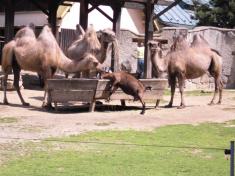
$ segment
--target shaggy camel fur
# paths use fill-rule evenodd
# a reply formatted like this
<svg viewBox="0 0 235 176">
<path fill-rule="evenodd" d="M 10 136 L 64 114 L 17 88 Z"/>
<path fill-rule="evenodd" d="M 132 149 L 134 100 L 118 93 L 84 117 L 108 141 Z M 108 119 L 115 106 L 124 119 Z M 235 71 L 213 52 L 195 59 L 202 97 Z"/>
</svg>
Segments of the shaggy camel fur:
<svg viewBox="0 0 235 176">
<path fill-rule="evenodd" d="M 105 73 L 101 75 L 101 78 L 111 80 L 111 91 L 108 100 L 109 100 L 111 95 L 120 87 L 123 91 L 125 93 L 134 97 L 134 101 L 140 100 L 138 101 L 140 101 L 142 105 L 142 109 L 141 114 L 144 114 L 145 112 L 145 102 L 143 101 L 143 97 L 145 90 L 145 88 L 141 82 L 131 75 L 125 72 L 121 71 L 117 72 L 111 73 Z"/>
<path fill-rule="evenodd" d="M 164 58 L 162 55 L 162 51 L 161 46 L 158 42 L 152 41 L 149 43 L 152 51 L 152 57 L 151 57 L 153 65 L 155 69 L 162 73 L 163 72 L 167 71 L 169 83 L 171 88 L 171 99 L 167 107 L 172 107 L 174 96 L 176 84 L 176 79 L 178 79 L 179 86 L 181 97 L 181 103 L 179 108 L 185 108 L 184 93 L 184 87 L 185 79 L 192 79 L 200 77 L 208 71 L 214 77 L 215 81 L 215 89 L 213 97 L 209 104 L 214 104 L 215 98 L 219 90 L 219 99 L 218 104 L 220 104 L 222 100 L 222 93 L 223 85 L 221 77 L 222 73 L 222 57 L 216 52 L 208 47 L 189 47 L 183 50 L 170 51 Z M 200 41 L 194 41 L 195 44 Z"/>
<path fill-rule="evenodd" d="M 98 60 L 92 55 L 88 54 L 84 55 L 84 59 L 80 61 L 73 61 L 66 57 L 58 45 L 56 40 L 48 26 L 45 26 L 38 37 L 36 39 L 33 29 L 29 27 L 25 27 L 18 31 L 16 35 L 15 39 L 6 44 L 3 49 L 2 64 L 2 68 L 5 75 L 4 78 L 4 104 L 8 104 L 6 93 L 7 78 L 10 71 L 13 69 L 14 77 L 14 85 L 18 94 L 23 105 L 27 106 L 30 104 L 25 102 L 21 94 L 19 86 L 19 81 L 20 73 L 21 69 L 36 72 L 44 77 L 45 85 L 45 90 L 46 88 L 46 80 L 52 77 L 58 67 L 60 69 L 66 72 L 72 73 L 89 69 L 93 69 L 100 66 Z M 44 101 L 43 105 L 45 105 L 46 95 L 46 90 L 45 92 L 44 97 Z"/>
</svg>

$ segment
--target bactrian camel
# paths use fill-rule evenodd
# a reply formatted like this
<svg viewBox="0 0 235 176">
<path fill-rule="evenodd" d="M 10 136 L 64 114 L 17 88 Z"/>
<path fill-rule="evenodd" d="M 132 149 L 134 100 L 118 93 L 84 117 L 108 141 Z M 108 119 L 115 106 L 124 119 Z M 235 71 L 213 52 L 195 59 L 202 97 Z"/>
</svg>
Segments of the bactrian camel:
<svg viewBox="0 0 235 176">
<path fill-rule="evenodd" d="M 181 103 L 178 108 L 185 108 L 184 93 L 184 87 L 185 79 L 194 79 L 200 77 L 208 71 L 213 78 L 214 76 L 215 84 L 215 89 L 213 97 L 209 104 L 214 104 L 215 98 L 219 90 L 219 99 L 218 104 L 220 104 L 222 100 L 222 93 L 223 85 L 221 77 L 222 75 L 222 57 L 208 46 L 205 45 L 205 39 L 200 38 L 196 37 L 194 37 L 193 46 L 182 49 L 171 51 L 165 56 L 163 56 L 161 46 L 159 42 L 151 41 L 149 44 L 152 51 L 152 56 L 151 57 L 154 68 L 159 72 L 162 73 L 166 71 L 168 75 L 169 84 L 171 88 L 171 98 L 169 103 L 166 107 L 172 107 L 176 85 L 176 79 L 178 79 L 179 88 L 181 96 Z M 203 47 L 201 47 L 200 42 L 202 42 Z"/>
<path fill-rule="evenodd" d="M 114 53 L 117 58 L 119 53 L 118 41 L 114 32 L 110 29 L 106 29 L 99 31 L 97 35 L 95 30 L 92 25 L 91 25 L 85 33 L 81 26 L 76 27 L 80 30 L 80 34 L 77 40 L 73 42 L 67 51 L 68 57 L 73 60 L 79 61 L 79 60 L 83 59 L 83 55 L 87 53 L 94 54 L 95 56 L 102 65 L 107 58 L 107 54 L 109 47 L 110 49 L 109 44 L 112 43 L 114 47 Z"/>
<path fill-rule="evenodd" d="M 56 40 L 48 26 L 45 25 L 37 39 L 36 39 L 33 29 L 27 26 L 18 31 L 14 39 L 5 45 L 3 49 L 2 64 L 2 69 L 5 75 L 4 78 L 4 104 L 8 104 L 6 93 L 7 78 L 12 69 L 14 74 L 14 86 L 18 94 L 23 105 L 28 106 L 30 103 L 26 103 L 21 94 L 19 86 L 19 81 L 20 73 L 21 69 L 36 72 L 41 75 L 44 79 L 46 88 L 46 80 L 52 77 L 55 72 L 57 68 L 69 73 L 72 73 L 89 69 L 93 69 L 100 66 L 99 62 L 93 55 L 89 54 L 83 55 L 84 59 L 80 61 L 74 61 L 66 57 L 58 45 Z M 44 100 L 44 106 L 46 99 L 46 93 L 45 91 Z"/>
</svg>

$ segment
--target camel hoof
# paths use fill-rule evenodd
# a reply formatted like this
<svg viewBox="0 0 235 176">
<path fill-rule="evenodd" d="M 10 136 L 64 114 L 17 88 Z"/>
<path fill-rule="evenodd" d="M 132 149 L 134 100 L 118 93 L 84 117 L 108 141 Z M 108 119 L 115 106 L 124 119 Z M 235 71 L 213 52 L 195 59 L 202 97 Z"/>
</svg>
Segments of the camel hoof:
<svg viewBox="0 0 235 176">
<path fill-rule="evenodd" d="M 217 101 L 217 105 L 221 105 L 221 104 L 220 100 L 218 103 Z"/>
<path fill-rule="evenodd" d="M 52 104 L 51 103 L 49 104 L 43 103 L 42 107 L 47 110 L 50 111 L 48 110 L 53 110 Z"/>
<path fill-rule="evenodd" d="M 172 108 L 172 104 L 168 104 L 168 105 L 163 106 L 166 108 Z"/>
<path fill-rule="evenodd" d="M 213 106 L 211 105 L 215 105 L 215 103 L 214 102 L 211 102 L 207 105 Z"/>
<path fill-rule="evenodd" d="M 30 104 L 25 102 L 24 101 L 23 106 L 30 106 Z"/>
<path fill-rule="evenodd" d="M 109 98 L 104 101 L 109 103 L 110 102 L 110 98 Z"/>
<path fill-rule="evenodd" d="M 187 106 L 183 105 L 181 105 L 176 108 L 178 109 L 183 109 Z"/>
<path fill-rule="evenodd" d="M 144 115 L 145 113 L 145 111 L 143 111 L 139 114 Z"/>
<path fill-rule="evenodd" d="M 3 102 L 4 105 L 9 105 L 9 102 L 5 100 Z"/>
</svg>

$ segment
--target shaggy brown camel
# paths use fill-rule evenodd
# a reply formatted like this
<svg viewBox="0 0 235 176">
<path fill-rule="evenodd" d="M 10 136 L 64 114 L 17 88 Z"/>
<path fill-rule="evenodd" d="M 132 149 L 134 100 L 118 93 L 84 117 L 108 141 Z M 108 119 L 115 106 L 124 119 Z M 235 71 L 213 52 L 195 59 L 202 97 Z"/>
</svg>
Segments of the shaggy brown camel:
<svg viewBox="0 0 235 176">
<path fill-rule="evenodd" d="M 167 71 L 168 75 L 169 84 L 171 88 L 171 98 L 169 103 L 166 107 L 172 107 L 174 96 L 176 84 L 176 79 L 178 79 L 179 86 L 181 97 L 181 103 L 179 108 L 185 108 L 184 93 L 184 87 L 185 79 L 192 79 L 200 77 L 208 71 L 214 77 L 215 81 L 215 91 L 212 99 L 209 104 L 214 104 L 215 98 L 219 90 L 219 99 L 218 104 L 220 104 L 222 100 L 222 94 L 223 84 L 221 79 L 222 71 L 222 57 L 216 52 L 207 47 L 190 47 L 184 50 L 170 51 L 166 56 L 162 57 L 162 51 L 161 46 L 158 42 L 152 41 L 149 44 L 152 51 L 152 57 L 151 57 L 153 65 L 155 69 L 162 73 L 163 72 Z"/>
<path fill-rule="evenodd" d="M 15 39 L 6 44 L 3 49 L 2 64 L 2 69 L 5 75 L 4 78 L 4 104 L 8 104 L 6 93 L 7 78 L 10 71 L 13 69 L 14 77 L 14 85 L 18 94 L 23 105 L 27 106 L 30 104 L 25 102 L 21 94 L 19 86 L 19 81 L 20 73 L 21 69 L 36 72 L 43 76 L 46 86 L 46 80 L 52 77 L 58 67 L 60 69 L 66 72 L 73 73 L 79 71 L 96 68 L 100 65 L 97 59 L 93 55 L 89 54 L 83 55 L 84 59 L 80 61 L 73 61 L 66 57 L 58 45 L 56 40 L 48 26 L 45 26 L 38 37 L 36 38 L 33 30 L 29 27 L 25 27 L 17 32 Z M 46 90 L 44 96 L 44 101 L 43 105 L 45 105 L 46 95 Z"/>
<path fill-rule="evenodd" d="M 115 55 L 117 57 L 119 57 L 119 52 L 118 41 L 116 37 L 114 32 L 110 29 L 105 29 L 98 32 L 98 36 L 92 25 L 87 29 L 86 33 L 82 32 L 83 36 L 82 35 L 74 42 L 71 45 L 67 50 L 68 56 L 70 59 L 78 61 L 82 59 L 84 54 L 89 53 L 94 54 L 95 56 L 101 64 L 103 64 L 107 57 L 107 53 L 109 49 L 109 43 L 113 43 Z M 79 27 L 79 31 L 83 31 L 82 27 Z M 88 73 L 82 73 L 87 76 Z"/>
</svg>

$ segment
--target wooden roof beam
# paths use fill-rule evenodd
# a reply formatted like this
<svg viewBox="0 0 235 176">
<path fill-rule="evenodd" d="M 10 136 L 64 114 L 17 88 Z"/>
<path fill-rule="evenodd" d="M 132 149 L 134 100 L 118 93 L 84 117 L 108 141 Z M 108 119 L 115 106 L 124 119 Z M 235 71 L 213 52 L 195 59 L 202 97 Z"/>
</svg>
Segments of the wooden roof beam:
<svg viewBox="0 0 235 176">
<path fill-rule="evenodd" d="M 48 16 L 49 16 L 49 11 L 41 6 L 38 2 L 39 1 L 33 0 L 28 0 L 31 2 L 45 14 Z"/>
<path fill-rule="evenodd" d="M 97 10 L 102 14 L 108 19 L 112 22 L 113 22 L 113 18 L 112 18 L 101 9 L 97 6 L 95 9 Z"/>
</svg>

